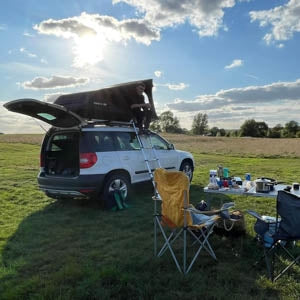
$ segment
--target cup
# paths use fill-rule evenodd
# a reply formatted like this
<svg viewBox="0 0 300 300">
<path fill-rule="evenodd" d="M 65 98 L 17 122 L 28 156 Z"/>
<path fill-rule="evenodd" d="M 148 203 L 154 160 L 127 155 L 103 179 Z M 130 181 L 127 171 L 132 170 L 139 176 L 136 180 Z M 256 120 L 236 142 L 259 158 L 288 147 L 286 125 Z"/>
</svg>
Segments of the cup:
<svg viewBox="0 0 300 300">
<path fill-rule="evenodd" d="M 223 174 L 224 178 L 228 178 L 229 176 L 229 169 L 227 168 L 223 168 Z"/>
</svg>

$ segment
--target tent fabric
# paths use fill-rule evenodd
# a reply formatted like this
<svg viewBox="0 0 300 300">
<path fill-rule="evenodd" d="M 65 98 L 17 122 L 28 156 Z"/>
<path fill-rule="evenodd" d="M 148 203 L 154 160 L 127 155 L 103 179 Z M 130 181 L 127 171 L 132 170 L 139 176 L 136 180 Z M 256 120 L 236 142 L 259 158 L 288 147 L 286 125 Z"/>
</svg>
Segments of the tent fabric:
<svg viewBox="0 0 300 300">
<path fill-rule="evenodd" d="M 189 197 L 189 180 L 187 176 L 182 172 L 176 171 L 167 171 L 164 169 L 160 168 L 155 170 L 154 175 L 154 179 L 157 185 L 156 186 L 158 192 L 162 199 L 162 214 L 164 217 L 164 222 L 169 223 L 171 228 L 174 226 L 181 227 L 184 225 L 184 192 L 187 191 L 187 200 L 186 205 L 188 205 Z M 187 226 L 192 226 L 193 223 L 190 214 L 187 214 Z M 174 225 L 170 224 L 170 220 Z"/>
<path fill-rule="evenodd" d="M 153 84 L 152 79 L 145 80 L 130 82 L 117 85 L 110 87 L 92 91 L 70 94 L 60 96 L 54 103 L 65 107 L 69 110 L 77 114 L 84 119 L 94 119 L 112 121 L 130 122 L 135 117 L 131 107 L 132 104 L 141 104 L 145 103 L 144 95 L 139 95 L 136 88 L 142 83 L 145 87 L 145 94 L 147 95 L 149 103 L 151 107 L 151 120 L 157 119 L 157 117 L 152 96 L 152 90 Z"/>
</svg>

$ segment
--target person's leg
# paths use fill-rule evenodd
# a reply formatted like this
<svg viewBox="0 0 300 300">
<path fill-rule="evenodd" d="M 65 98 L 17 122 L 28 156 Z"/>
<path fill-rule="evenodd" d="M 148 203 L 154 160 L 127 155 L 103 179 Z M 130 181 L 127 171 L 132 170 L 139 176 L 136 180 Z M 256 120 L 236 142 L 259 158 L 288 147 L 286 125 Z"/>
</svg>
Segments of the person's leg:
<svg viewBox="0 0 300 300">
<path fill-rule="evenodd" d="M 149 128 L 151 120 L 152 112 L 150 108 L 146 108 L 144 111 L 144 128 L 147 129 Z"/>
<path fill-rule="evenodd" d="M 144 112 L 139 108 L 133 108 L 132 111 L 134 116 L 136 120 L 136 126 L 141 130 L 142 130 L 143 124 L 143 120 Z"/>
</svg>

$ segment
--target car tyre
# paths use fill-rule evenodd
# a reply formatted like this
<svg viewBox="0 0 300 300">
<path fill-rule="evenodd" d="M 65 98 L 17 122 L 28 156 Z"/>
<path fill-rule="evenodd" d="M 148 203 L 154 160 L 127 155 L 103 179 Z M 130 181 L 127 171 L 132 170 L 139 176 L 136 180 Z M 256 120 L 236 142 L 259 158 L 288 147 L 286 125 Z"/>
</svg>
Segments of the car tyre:
<svg viewBox="0 0 300 300">
<path fill-rule="evenodd" d="M 109 175 L 105 181 L 103 188 L 102 197 L 104 201 L 104 206 L 107 200 L 108 202 L 111 193 L 118 189 L 122 191 L 123 192 L 125 197 L 124 201 L 128 200 L 129 196 L 131 193 L 131 185 L 128 176 L 125 174 L 120 173 L 120 174 L 115 173 L 110 175 Z"/>
<path fill-rule="evenodd" d="M 193 176 L 193 167 L 192 163 L 188 161 L 183 161 L 181 165 L 179 170 L 185 173 L 188 177 L 191 183 Z"/>
</svg>

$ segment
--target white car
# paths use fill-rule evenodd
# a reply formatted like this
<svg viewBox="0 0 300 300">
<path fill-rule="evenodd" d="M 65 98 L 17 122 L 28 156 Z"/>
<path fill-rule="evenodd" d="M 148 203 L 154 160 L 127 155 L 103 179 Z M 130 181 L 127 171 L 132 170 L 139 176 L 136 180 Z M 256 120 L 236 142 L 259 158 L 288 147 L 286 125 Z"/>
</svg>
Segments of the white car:
<svg viewBox="0 0 300 300">
<path fill-rule="evenodd" d="M 88 122 L 76 114 L 59 105 L 51 104 L 31 99 L 22 99 L 9 102 L 4 105 L 8 110 L 24 114 L 44 121 L 53 126 L 46 134 L 41 147 L 40 171 L 38 177 L 39 187 L 49 196 L 55 198 L 90 198 L 107 199 L 110 193 L 116 189 L 121 189 L 127 198 L 131 185 L 139 182 L 150 181 L 150 176 L 133 126 L 116 126 L 100 124 L 96 122 Z M 175 150 L 174 146 L 157 134 L 150 131 L 148 135 L 140 135 L 143 143 L 146 156 L 151 161 L 150 166 L 152 170 L 158 167 L 157 161 L 153 160 L 156 156 L 164 169 L 184 171 L 191 181 L 193 176 L 194 162 L 192 154 L 184 151 Z M 151 141 L 154 151 L 152 150 L 149 138 Z"/>
</svg>

